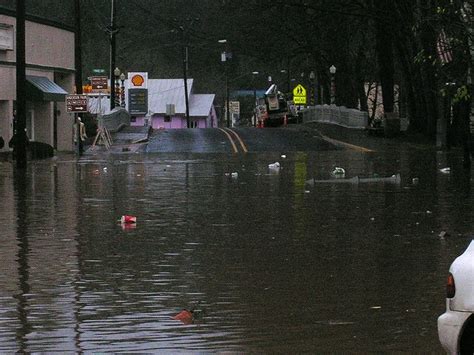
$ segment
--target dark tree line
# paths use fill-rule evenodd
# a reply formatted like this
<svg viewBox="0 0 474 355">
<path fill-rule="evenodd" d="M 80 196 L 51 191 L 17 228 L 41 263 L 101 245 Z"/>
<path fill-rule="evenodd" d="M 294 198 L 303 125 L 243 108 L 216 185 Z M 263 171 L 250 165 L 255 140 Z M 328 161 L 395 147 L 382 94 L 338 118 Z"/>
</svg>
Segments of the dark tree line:
<svg viewBox="0 0 474 355">
<path fill-rule="evenodd" d="M 364 84 L 368 82 L 381 84 L 385 112 L 392 112 L 398 107 L 402 114 L 409 117 L 410 129 L 424 134 L 434 140 L 441 124 L 447 126 L 448 144 L 466 144 L 468 140 L 472 85 L 473 21 L 472 1 L 452 0 L 252 0 L 240 1 L 218 0 L 117 0 L 117 65 L 124 71 L 148 71 L 151 77 L 182 77 L 182 45 L 189 47 L 189 77 L 195 78 L 196 90 L 217 93 L 219 101 L 222 97 L 225 83 L 223 65 L 220 61 L 220 52 L 224 50 L 232 52 L 232 58 L 228 63 L 229 83 L 232 89 L 267 88 L 269 75 L 284 92 L 296 81 L 308 83 L 309 73 L 314 71 L 318 87 L 318 102 L 329 103 L 330 78 L 329 67 L 333 64 L 336 68 L 337 104 L 367 110 L 367 91 Z M 83 78 L 89 76 L 94 68 L 108 68 L 109 50 L 107 27 L 110 22 L 110 0 L 81 0 Z M 27 2 L 27 12 L 71 24 L 74 16 L 74 0 L 44 0 L 40 2 L 31 0 Z M 441 32 L 445 34 L 445 48 L 451 52 L 452 60 L 445 62 L 441 60 L 437 49 Z M 0 0 L 0 5 L 12 6 L 13 0 Z M 217 41 L 223 38 L 227 39 L 226 48 Z M 450 103 L 454 106 L 454 117 L 450 116 Z M 251 76 L 254 71 L 259 71 L 259 76 Z M 394 91 L 394 87 L 398 88 L 398 97 Z"/>
</svg>

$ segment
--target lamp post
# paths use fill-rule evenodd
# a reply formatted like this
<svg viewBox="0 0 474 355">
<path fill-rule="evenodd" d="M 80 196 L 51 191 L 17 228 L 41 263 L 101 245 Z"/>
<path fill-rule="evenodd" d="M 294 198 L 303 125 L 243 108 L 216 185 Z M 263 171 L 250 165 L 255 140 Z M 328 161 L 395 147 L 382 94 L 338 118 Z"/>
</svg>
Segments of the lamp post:
<svg viewBox="0 0 474 355">
<path fill-rule="evenodd" d="M 289 96 L 290 92 L 290 73 L 289 69 L 283 69 L 282 68 L 281 73 L 286 74 L 287 93 Z"/>
<path fill-rule="evenodd" d="M 254 115 L 253 126 L 256 127 L 257 123 L 257 103 L 256 84 L 256 77 L 259 73 L 258 71 L 254 71 L 252 72 L 253 76 L 254 98 Z"/>
<path fill-rule="evenodd" d="M 311 71 L 309 75 L 310 85 L 310 98 L 309 102 L 310 106 L 314 106 L 315 104 L 315 79 L 316 77 L 314 71 Z"/>
<path fill-rule="evenodd" d="M 120 91 L 120 87 L 119 80 L 121 73 L 120 69 L 117 66 L 114 70 L 113 75 L 114 73 L 114 95 L 112 99 L 112 95 L 111 97 L 111 101 L 113 99 L 114 101 L 114 108 L 118 106 L 120 106 Z"/>
<path fill-rule="evenodd" d="M 123 108 L 125 108 L 125 83 L 124 85 L 125 79 L 125 75 L 126 74 L 122 73 L 120 75 L 121 86 L 120 91 L 120 106 Z"/>
<path fill-rule="evenodd" d="M 114 78 L 112 77 L 115 73 L 115 68 L 114 70 L 115 65 L 116 49 L 116 35 L 117 31 L 115 20 L 116 15 L 116 11 L 115 0 L 111 0 L 111 21 L 110 26 L 107 27 L 110 37 L 110 70 L 109 75 L 111 76 L 110 81 L 110 110 L 114 109 L 116 101 L 116 97 L 114 87 Z"/>
<path fill-rule="evenodd" d="M 227 45 L 227 41 L 226 39 L 225 39 L 218 40 L 218 43 L 226 45 L 225 46 L 225 50 L 221 54 L 221 60 L 224 64 L 225 75 L 226 97 L 226 104 L 225 102 L 226 110 L 225 108 L 226 114 L 226 123 L 227 127 L 230 127 L 230 111 L 229 106 L 230 108 L 229 99 L 229 89 L 227 61 L 230 57 L 229 53 L 227 52 L 228 48 Z"/>
<path fill-rule="evenodd" d="M 336 67 L 333 64 L 329 69 L 331 76 L 331 86 L 330 97 L 330 101 L 331 105 L 335 104 L 336 91 L 335 82 Z"/>
</svg>

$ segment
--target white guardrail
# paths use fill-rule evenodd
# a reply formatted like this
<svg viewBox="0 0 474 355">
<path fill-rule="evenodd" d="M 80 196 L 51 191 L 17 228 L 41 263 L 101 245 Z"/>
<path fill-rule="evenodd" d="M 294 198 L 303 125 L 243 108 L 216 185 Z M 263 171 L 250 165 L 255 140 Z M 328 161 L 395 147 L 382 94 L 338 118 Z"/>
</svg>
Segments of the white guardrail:
<svg viewBox="0 0 474 355">
<path fill-rule="evenodd" d="M 334 124 L 349 128 L 360 129 L 366 129 L 368 125 L 368 113 L 354 109 L 350 109 L 343 106 L 329 105 L 319 105 L 307 108 L 303 112 L 303 123 L 312 122 L 322 122 Z"/>
</svg>

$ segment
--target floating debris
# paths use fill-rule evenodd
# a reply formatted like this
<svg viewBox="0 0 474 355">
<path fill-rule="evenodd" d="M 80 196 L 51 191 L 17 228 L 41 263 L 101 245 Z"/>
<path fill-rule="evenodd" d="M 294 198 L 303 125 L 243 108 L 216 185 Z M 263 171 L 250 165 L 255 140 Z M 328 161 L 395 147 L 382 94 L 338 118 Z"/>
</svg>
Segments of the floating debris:
<svg viewBox="0 0 474 355">
<path fill-rule="evenodd" d="M 311 179 L 306 181 L 306 184 L 313 185 L 316 183 L 347 183 L 351 184 L 368 183 L 389 183 L 400 184 L 401 180 L 400 174 L 396 174 L 389 177 L 381 177 L 361 178 L 357 176 L 349 179 L 339 178 L 333 179 L 321 180 Z"/>
<path fill-rule="evenodd" d="M 193 321 L 194 317 L 193 313 L 195 313 L 191 310 L 184 309 L 176 315 L 172 317 L 172 319 L 181 321 L 184 324 L 191 324 Z"/>
<path fill-rule="evenodd" d="M 341 167 L 335 167 L 332 173 L 336 178 L 341 178 L 345 177 L 345 173 L 346 173 L 345 169 Z"/>
<path fill-rule="evenodd" d="M 276 163 L 272 163 L 268 165 L 268 168 L 273 170 L 277 170 L 280 169 L 281 166 L 279 162 L 274 162 Z"/>
<path fill-rule="evenodd" d="M 137 220 L 137 217 L 129 215 L 123 215 L 120 220 L 121 223 L 124 224 L 135 224 Z"/>
<path fill-rule="evenodd" d="M 444 174 L 449 174 L 451 172 L 450 167 L 448 167 L 440 169 L 440 172 Z"/>
<path fill-rule="evenodd" d="M 412 184 L 415 185 L 417 185 L 419 182 L 419 178 L 413 178 L 412 180 Z"/>
</svg>

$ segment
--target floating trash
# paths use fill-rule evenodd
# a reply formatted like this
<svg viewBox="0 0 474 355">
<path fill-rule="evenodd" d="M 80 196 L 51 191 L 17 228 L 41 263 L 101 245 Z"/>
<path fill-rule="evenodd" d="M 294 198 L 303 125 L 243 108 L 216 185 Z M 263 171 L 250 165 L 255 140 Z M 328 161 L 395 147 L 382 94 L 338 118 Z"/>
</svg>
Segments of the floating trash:
<svg viewBox="0 0 474 355">
<path fill-rule="evenodd" d="M 238 172 L 232 172 L 231 175 L 232 178 L 238 178 Z"/>
<path fill-rule="evenodd" d="M 184 324 L 191 324 L 193 321 L 194 316 L 193 314 L 194 312 L 190 310 L 184 309 L 176 315 L 172 317 L 172 319 L 181 321 Z"/>
<path fill-rule="evenodd" d="M 417 185 L 419 182 L 419 178 L 413 178 L 412 180 L 412 184 L 415 185 Z"/>
<path fill-rule="evenodd" d="M 448 167 L 440 169 L 440 172 L 445 174 L 449 174 L 451 171 L 450 172 L 450 167 Z"/>
<path fill-rule="evenodd" d="M 345 183 L 349 184 L 370 183 L 388 183 L 401 184 L 401 178 L 400 174 L 395 174 L 389 177 L 377 177 L 363 178 L 356 176 L 348 179 L 342 178 L 336 178 L 325 180 L 321 180 L 311 179 L 306 181 L 306 184 L 311 185 L 318 183 Z"/>
<path fill-rule="evenodd" d="M 137 220 L 137 217 L 128 215 L 123 215 L 120 220 L 121 223 L 124 224 L 135 224 Z"/>
<path fill-rule="evenodd" d="M 333 171 L 333 174 L 337 175 L 338 174 L 345 174 L 345 169 L 341 167 L 335 167 Z"/>
<path fill-rule="evenodd" d="M 282 159 L 286 159 L 287 156 L 284 154 L 282 154 L 281 157 Z"/>
<path fill-rule="evenodd" d="M 281 166 L 279 162 L 274 162 L 276 163 L 272 163 L 268 165 L 268 168 L 273 170 L 277 170 L 280 169 Z"/>
<path fill-rule="evenodd" d="M 341 167 L 335 167 L 332 173 L 336 178 L 343 178 L 345 175 L 345 169 Z"/>
</svg>

